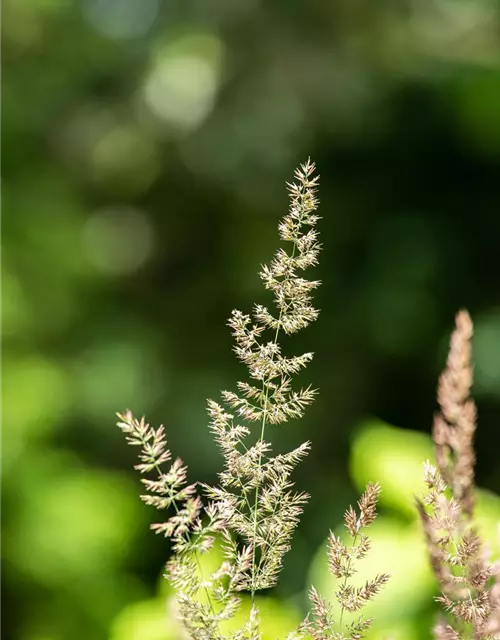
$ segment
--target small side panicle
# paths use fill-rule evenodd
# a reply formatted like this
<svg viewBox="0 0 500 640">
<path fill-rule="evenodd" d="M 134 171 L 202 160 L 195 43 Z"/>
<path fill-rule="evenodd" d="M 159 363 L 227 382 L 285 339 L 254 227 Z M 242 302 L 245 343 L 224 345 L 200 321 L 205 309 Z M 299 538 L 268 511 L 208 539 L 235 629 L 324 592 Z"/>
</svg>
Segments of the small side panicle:
<svg viewBox="0 0 500 640">
<path fill-rule="evenodd" d="M 373 599 L 390 578 L 389 574 L 379 574 L 359 588 L 349 583 L 349 579 L 357 572 L 356 563 L 367 555 L 370 549 L 370 539 L 362 530 L 372 524 L 376 518 L 376 507 L 381 488 L 380 485 L 369 483 L 358 502 L 359 514 L 350 506 L 344 515 L 344 522 L 352 541 L 351 545 L 345 544 L 341 537 L 331 532 L 328 542 L 328 565 L 331 574 L 341 582 L 335 593 L 335 599 L 339 605 L 340 613 L 337 623 L 333 616 L 331 604 L 320 596 L 313 587 L 310 592 L 312 610 L 310 615 L 301 626 L 301 632 L 310 634 L 316 640 L 360 640 L 372 623 L 371 619 L 360 616 L 351 623 L 343 625 L 344 612 L 354 613 L 360 611 L 369 601 Z"/>
</svg>

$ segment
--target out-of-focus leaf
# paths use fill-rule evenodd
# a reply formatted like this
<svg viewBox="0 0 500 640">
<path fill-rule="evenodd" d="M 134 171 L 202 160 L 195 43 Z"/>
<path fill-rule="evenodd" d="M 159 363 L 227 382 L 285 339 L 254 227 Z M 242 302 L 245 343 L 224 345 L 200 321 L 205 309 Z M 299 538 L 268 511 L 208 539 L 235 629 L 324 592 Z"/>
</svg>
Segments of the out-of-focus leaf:
<svg viewBox="0 0 500 640">
<path fill-rule="evenodd" d="M 146 527 L 145 513 L 136 497 L 136 486 L 121 474 L 86 468 L 72 456 L 45 451 L 32 456 L 26 462 L 23 478 L 19 478 L 15 494 L 9 498 L 18 502 L 18 511 L 10 520 L 4 536 L 4 552 L 10 563 L 32 580 L 43 585 L 71 590 L 82 579 L 97 579 L 100 573 L 113 570 L 116 564 L 122 562 L 140 527 Z"/>
<path fill-rule="evenodd" d="M 378 420 L 364 422 L 356 433 L 352 446 L 350 463 L 351 475 L 358 489 L 362 491 L 368 482 L 379 482 L 382 487 L 379 503 L 397 510 L 406 516 L 417 517 L 414 500 L 425 488 L 423 480 L 423 462 L 433 459 L 433 447 L 430 437 L 418 432 L 394 428 Z"/>
<path fill-rule="evenodd" d="M 12 466 L 24 452 L 26 446 L 43 440 L 54 430 L 68 410 L 71 399 L 67 375 L 61 366 L 40 354 L 21 358 L 6 357 L 3 364 L 6 374 L 2 380 L 3 406 L 3 457 L 2 474 L 12 473 Z"/>
<path fill-rule="evenodd" d="M 115 619 L 112 624 L 110 634 L 110 640 L 179 640 L 181 636 L 181 631 L 173 613 L 169 608 L 167 599 L 157 598 L 134 603 L 125 608 Z"/>
</svg>

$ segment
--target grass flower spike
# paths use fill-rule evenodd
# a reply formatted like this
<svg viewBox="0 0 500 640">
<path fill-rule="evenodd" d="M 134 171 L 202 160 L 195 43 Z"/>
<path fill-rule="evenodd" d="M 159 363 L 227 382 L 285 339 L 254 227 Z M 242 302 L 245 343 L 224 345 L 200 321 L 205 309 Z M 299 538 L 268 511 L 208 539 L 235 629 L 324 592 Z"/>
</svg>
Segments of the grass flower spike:
<svg viewBox="0 0 500 640">
<path fill-rule="evenodd" d="M 476 410 L 474 402 L 469 396 L 473 375 L 470 360 L 471 353 L 472 321 L 466 311 L 457 313 L 455 330 L 452 335 L 446 369 L 440 377 L 438 388 L 440 411 L 435 417 L 433 431 L 436 452 L 437 468 L 427 461 L 425 468 L 426 495 L 417 502 L 433 570 L 441 589 L 441 595 L 437 598 L 449 615 L 449 620 L 440 619 L 434 629 L 436 640 L 478 640 L 500 637 L 499 567 L 490 563 L 483 542 L 478 535 L 474 520 L 474 507 L 475 503 L 473 438 L 476 426 Z"/>
<path fill-rule="evenodd" d="M 172 540 L 174 553 L 167 566 L 167 577 L 177 591 L 177 611 L 187 633 L 194 640 L 223 640 L 221 622 L 234 616 L 239 606 L 239 592 L 250 593 L 251 609 L 247 622 L 239 631 L 228 636 L 237 640 L 256 640 L 260 638 L 259 613 L 255 604 L 255 592 L 274 586 L 277 580 L 294 531 L 308 496 L 295 490 L 291 477 L 294 468 L 308 453 L 310 445 L 307 441 L 288 453 L 273 455 L 269 428 L 302 416 L 306 408 L 314 399 L 316 391 L 310 387 L 294 389 L 291 379 L 312 360 L 312 353 L 290 356 L 283 354 L 279 339 L 281 334 L 293 334 L 317 318 L 319 312 L 312 306 L 312 292 L 321 283 L 303 278 L 303 271 L 316 264 L 320 248 L 316 226 L 318 221 L 316 189 L 318 181 L 313 163 L 308 161 L 295 171 L 295 181 L 289 185 L 290 210 L 279 224 L 279 236 L 289 249 L 279 248 L 269 265 L 263 265 L 260 275 L 265 287 L 273 293 L 276 309 L 274 313 L 261 304 L 254 305 L 253 316 L 234 310 L 228 323 L 234 336 L 236 357 L 248 368 L 248 379 L 237 383 L 236 391 L 222 391 L 222 402 L 208 401 L 210 429 L 222 453 L 224 465 L 218 486 L 187 484 L 187 467 L 178 459 L 172 462 L 162 427 L 155 429 L 128 411 L 119 416 L 119 425 L 130 444 L 141 447 L 140 462 L 135 468 L 146 476 L 142 481 L 148 492 L 141 497 L 147 504 L 172 511 L 165 522 L 153 525 L 153 529 Z M 225 558 L 221 566 L 210 575 L 202 575 L 200 556 L 210 550 L 216 537 L 221 539 Z"/>
</svg>

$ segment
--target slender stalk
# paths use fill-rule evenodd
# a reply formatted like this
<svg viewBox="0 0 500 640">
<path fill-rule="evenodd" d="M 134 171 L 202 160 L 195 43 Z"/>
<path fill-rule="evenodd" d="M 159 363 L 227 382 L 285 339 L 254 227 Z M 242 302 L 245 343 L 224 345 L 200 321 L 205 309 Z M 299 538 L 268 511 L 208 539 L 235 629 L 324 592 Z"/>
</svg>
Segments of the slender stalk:
<svg viewBox="0 0 500 640">
<path fill-rule="evenodd" d="M 348 562 L 346 571 L 346 575 L 344 579 L 344 583 L 341 585 L 341 589 L 343 589 L 347 586 L 348 579 L 352 564 L 352 555 Z M 343 618 L 345 610 L 344 606 L 341 604 L 341 611 L 339 621 L 339 631 L 342 632 Z M 357 532 L 353 539 L 352 549 L 354 549 L 356 545 L 357 539 L 359 534 Z"/>
<path fill-rule="evenodd" d="M 258 504 L 260 485 L 260 472 L 262 461 L 262 453 L 259 453 L 257 482 L 256 485 L 254 505 L 253 532 L 252 563 L 252 579 L 251 598 L 252 608 L 255 602 L 256 580 L 256 574 L 257 570 L 256 563 L 256 546 L 255 542 L 257 534 L 258 516 Z M 262 442 L 264 439 L 267 416 L 267 406 L 269 394 L 269 380 L 267 383 L 263 382 L 263 391 L 265 387 L 264 408 L 260 437 L 258 442 Z M 282 316 L 282 312 L 280 312 L 278 323 L 273 342 L 276 346 L 279 333 L 280 324 Z"/>
<path fill-rule="evenodd" d="M 256 567 L 256 547 L 255 540 L 257 535 L 258 515 L 258 504 L 260 485 L 260 472 L 262 461 L 262 453 L 260 453 L 258 463 L 258 472 L 255 495 L 254 507 L 253 530 L 252 567 L 252 577 L 251 602 L 253 607 L 255 600 L 255 590 L 256 574 L 258 567 Z M 265 387 L 264 408 L 260 437 L 258 442 L 262 442 L 264 438 L 267 419 L 267 412 L 269 392 L 269 388 L 270 379 L 267 383 L 263 381 L 263 392 Z M 281 308 L 278 319 L 278 323 L 272 344 L 277 345 L 283 313 Z M 295 255 L 296 247 L 296 238 L 292 250 L 292 259 Z"/>
</svg>

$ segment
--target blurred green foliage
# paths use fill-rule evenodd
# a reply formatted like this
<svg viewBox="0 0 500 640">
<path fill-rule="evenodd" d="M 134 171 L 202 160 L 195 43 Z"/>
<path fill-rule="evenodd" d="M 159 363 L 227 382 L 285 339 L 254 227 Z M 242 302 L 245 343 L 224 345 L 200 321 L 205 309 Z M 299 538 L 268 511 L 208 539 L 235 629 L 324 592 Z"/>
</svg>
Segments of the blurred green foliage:
<svg viewBox="0 0 500 640">
<path fill-rule="evenodd" d="M 137 501 L 138 483 L 131 473 L 132 457 L 114 425 L 114 412 L 128 407 L 166 425 L 171 448 L 188 462 L 193 479 L 214 481 L 221 460 L 206 428 L 204 400 L 233 385 L 238 371 L 225 321 L 233 306 L 249 310 L 254 301 L 265 299 L 256 271 L 275 249 L 277 221 L 287 206 L 284 184 L 297 164 L 310 154 L 320 169 L 323 257 L 316 274 L 325 282 L 319 294 L 320 320 L 290 347 L 317 352 L 308 378 L 322 393 L 305 420 L 275 434 L 278 449 L 288 449 L 308 435 L 314 452 L 297 473 L 297 483 L 312 496 L 276 593 L 267 594 L 263 608 L 270 611 L 269 639 L 287 630 L 303 614 L 308 581 L 329 589 L 322 543 L 367 479 L 382 482 L 383 515 L 373 532 L 381 551 L 366 564 L 367 573 L 389 558 L 394 566 L 393 584 L 376 606 L 380 623 L 374 632 L 408 640 L 429 638 L 433 590 L 412 505 L 422 459 L 431 455 L 430 430 L 437 381 L 456 309 L 466 305 L 475 320 L 475 395 L 479 405 L 478 476 L 483 527 L 492 535 L 499 513 L 498 415 L 500 408 L 500 301 L 498 283 L 500 132 L 500 6 L 491 0 L 312 0 L 308 2 L 237 0 L 4 0 L 3 5 L 3 419 L 2 478 L 3 508 L 3 629 L 6 637 L 22 640 L 110 639 L 178 640 L 167 589 L 157 585 L 169 549 L 146 529 L 152 514 Z"/>
</svg>

